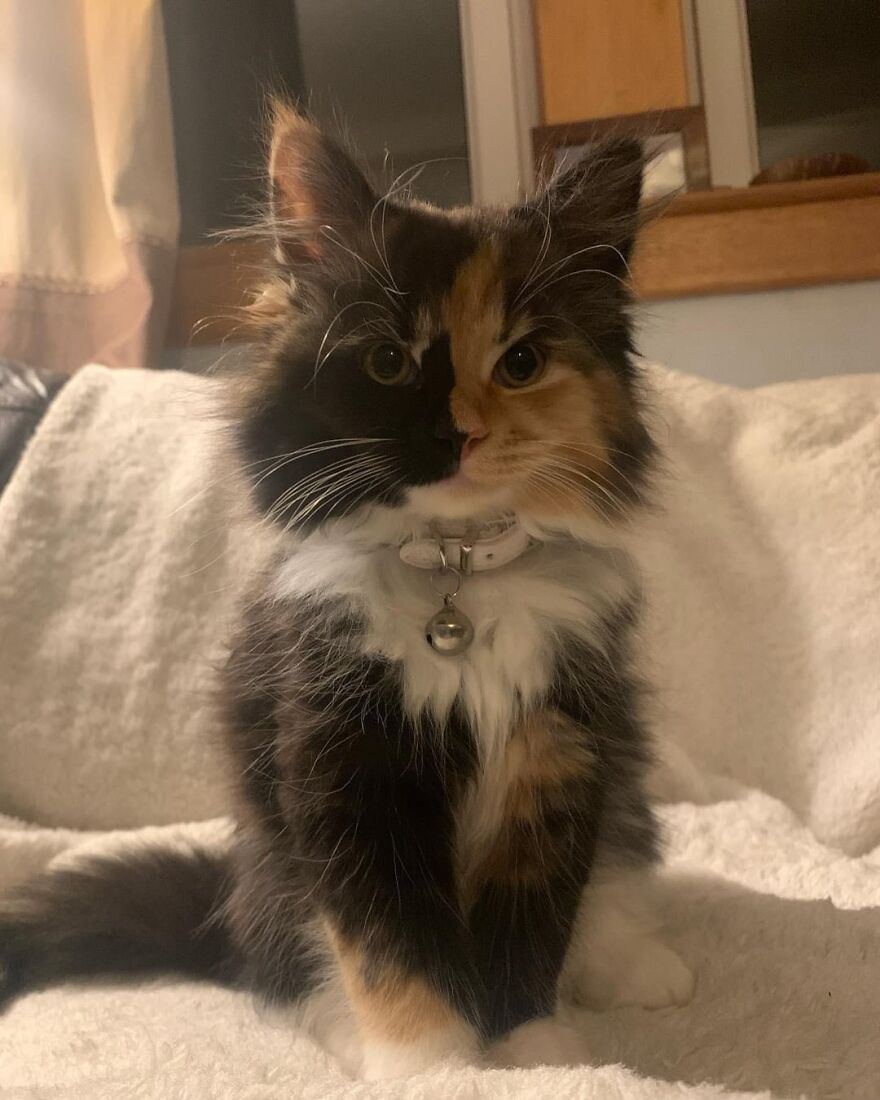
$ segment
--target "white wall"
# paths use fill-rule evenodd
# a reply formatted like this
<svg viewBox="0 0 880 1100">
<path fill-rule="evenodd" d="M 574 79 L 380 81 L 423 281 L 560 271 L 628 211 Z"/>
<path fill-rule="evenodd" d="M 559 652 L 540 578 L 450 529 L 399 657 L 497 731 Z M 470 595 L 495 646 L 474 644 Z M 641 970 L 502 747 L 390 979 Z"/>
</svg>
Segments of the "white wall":
<svg viewBox="0 0 880 1100">
<path fill-rule="evenodd" d="M 640 310 L 640 349 L 644 355 L 683 372 L 748 387 L 771 382 L 835 374 L 872 372 L 880 370 L 880 282 L 873 281 L 755 293 L 695 297 L 645 303 Z"/>
</svg>

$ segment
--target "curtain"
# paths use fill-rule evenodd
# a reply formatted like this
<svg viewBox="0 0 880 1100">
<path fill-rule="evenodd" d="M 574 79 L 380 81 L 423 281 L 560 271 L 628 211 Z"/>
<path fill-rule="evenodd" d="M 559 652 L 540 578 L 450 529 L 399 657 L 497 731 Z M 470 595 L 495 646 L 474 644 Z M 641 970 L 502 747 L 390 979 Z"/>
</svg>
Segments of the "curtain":
<svg viewBox="0 0 880 1100">
<path fill-rule="evenodd" d="M 160 0 L 0 0 L 0 355 L 69 373 L 88 361 L 114 366 L 147 366 L 153 364 L 163 340 L 173 278 L 179 221 L 171 110 Z"/>
</svg>

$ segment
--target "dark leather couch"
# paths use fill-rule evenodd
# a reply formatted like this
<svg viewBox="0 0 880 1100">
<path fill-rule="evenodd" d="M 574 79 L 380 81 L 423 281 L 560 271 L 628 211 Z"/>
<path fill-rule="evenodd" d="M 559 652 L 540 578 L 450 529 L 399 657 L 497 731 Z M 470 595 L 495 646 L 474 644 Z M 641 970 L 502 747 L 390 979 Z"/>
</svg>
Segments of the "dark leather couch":
<svg viewBox="0 0 880 1100">
<path fill-rule="evenodd" d="M 46 410 L 67 380 L 67 376 L 31 367 L 21 363 L 0 358 L 0 494 L 5 489 L 28 442 Z"/>
</svg>

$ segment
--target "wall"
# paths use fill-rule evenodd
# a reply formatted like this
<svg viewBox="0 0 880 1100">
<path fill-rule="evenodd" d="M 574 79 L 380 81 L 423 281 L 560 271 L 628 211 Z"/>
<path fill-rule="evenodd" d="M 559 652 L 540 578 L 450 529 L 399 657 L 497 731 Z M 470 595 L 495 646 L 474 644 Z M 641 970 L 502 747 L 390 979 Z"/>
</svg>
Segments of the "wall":
<svg viewBox="0 0 880 1100">
<path fill-rule="evenodd" d="M 837 374 L 880 371 L 880 282 L 872 281 L 747 294 L 700 297 L 643 303 L 639 315 L 641 352 L 648 358 L 658 360 L 678 370 L 724 382 L 749 387 L 777 381 Z"/>
<path fill-rule="evenodd" d="M 418 181 L 417 194 L 448 206 L 468 201 L 469 190 L 465 109 L 457 0 L 371 0 L 367 3 L 354 3 L 350 0 L 296 0 L 298 44 L 311 110 L 332 130 L 341 120 L 358 153 L 379 180 L 386 176 L 388 183 L 407 167 L 429 160 Z M 391 163 L 385 171 L 386 148 L 392 152 Z"/>
</svg>

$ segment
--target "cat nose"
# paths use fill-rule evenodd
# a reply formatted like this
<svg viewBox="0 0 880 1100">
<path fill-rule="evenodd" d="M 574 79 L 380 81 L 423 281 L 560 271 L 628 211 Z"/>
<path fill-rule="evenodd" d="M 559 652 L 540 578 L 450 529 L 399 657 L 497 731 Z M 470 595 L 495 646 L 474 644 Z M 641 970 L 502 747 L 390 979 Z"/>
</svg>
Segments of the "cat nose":
<svg viewBox="0 0 880 1100">
<path fill-rule="evenodd" d="M 479 442 L 488 437 L 488 430 L 475 431 L 470 433 L 464 442 L 461 454 L 462 461 L 472 452 Z"/>
</svg>

